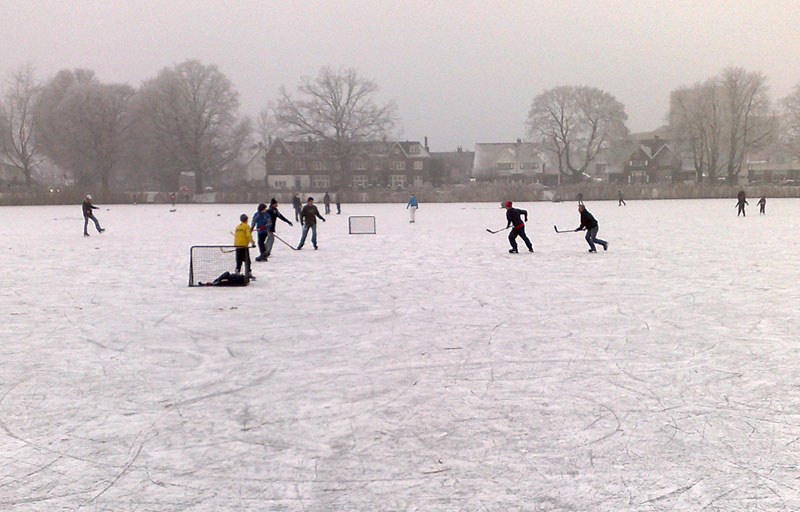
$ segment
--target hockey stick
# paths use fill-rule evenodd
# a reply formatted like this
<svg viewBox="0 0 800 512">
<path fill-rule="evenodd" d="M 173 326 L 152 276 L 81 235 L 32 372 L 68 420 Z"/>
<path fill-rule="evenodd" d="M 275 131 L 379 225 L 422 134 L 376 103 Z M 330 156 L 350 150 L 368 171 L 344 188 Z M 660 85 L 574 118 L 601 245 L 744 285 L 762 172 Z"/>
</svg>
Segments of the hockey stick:
<svg viewBox="0 0 800 512">
<path fill-rule="evenodd" d="M 558 230 L 557 226 L 555 225 L 553 226 L 556 233 L 567 233 L 576 232 L 573 230 Z"/>
<path fill-rule="evenodd" d="M 494 231 L 489 229 L 490 228 L 486 228 L 486 231 L 492 234 L 495 234 L 505 230 L 509 229 L 510 226 L 506 226 L 508 227 L 498 230 Z"/>
<path fill-rule="evenodd" d="M 240 247 L 228 250 L 223 249 L 223 247 L 219 247 L 220 251 L 223 253 L 230 253 L 237 252 L 235 251 L 239 248 L 243 248 L 245 247 Z M 246 247 L 249 248 L 254 248 L 257 246 L 253 245 L 250 245 Z"/>
<path fill-rule="evenodd" d="M 274 238 L 278 239 L 280 241 L 289 247 L 293 250 L 297 250 L 297 248 L 291 245 L 273 233 Z"/>
</svg>

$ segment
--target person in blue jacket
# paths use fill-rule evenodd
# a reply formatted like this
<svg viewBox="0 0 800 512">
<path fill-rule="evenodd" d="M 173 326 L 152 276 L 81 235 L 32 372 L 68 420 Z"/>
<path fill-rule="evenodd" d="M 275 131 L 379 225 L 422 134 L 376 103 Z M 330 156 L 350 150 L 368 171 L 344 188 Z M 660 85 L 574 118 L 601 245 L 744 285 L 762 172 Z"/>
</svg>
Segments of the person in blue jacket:
<svg viewBox="0 0 800 512">
<path fill-rule="evenodd" d="M 417 199 L 414 193 L 412 193 L 410 198 L 407 204 L 407 208 L 410 213 L 410 218 L 409 223 L 415 223 L 415 213 L 419 206 Z"/>
<path fill-rule="evenodd" d="M 257 261 L 266 261 L 267 249 L 265 245 L 265 241 L 268 236 L 269 225 L 271 220 L 269 215 L 267 213 L 267 207 L 265 203 L 260 203 L 257 208 L 257 212 L 253 215 L 250 228 L 256 231 L 257 235 L 257 243 L 259 250 L 259 256 L 254 259 Z"/>
</svg>

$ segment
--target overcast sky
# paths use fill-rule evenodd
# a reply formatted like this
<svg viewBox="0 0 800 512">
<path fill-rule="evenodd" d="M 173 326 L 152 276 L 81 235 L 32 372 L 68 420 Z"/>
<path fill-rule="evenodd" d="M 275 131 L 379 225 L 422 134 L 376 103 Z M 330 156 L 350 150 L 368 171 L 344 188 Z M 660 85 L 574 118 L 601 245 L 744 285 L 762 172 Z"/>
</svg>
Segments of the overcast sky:
<svg viewBox="0 0 800 512">
<path fill-rule="evenodd" d="M 321 66 L 354 67 L 380 85 L 379 98 L 396 100 L 404 139 L 420 140 L 428 135 L 432 151 L 472 148 L 476 142 L 512 141 L 525 135 L 525 121 L 532 99 L 543 90 L 559 85 L 591 85 L 609 92 L 626 106 L 631 131 L 646 131 L 664 124 L 671 89 L 712 76 L 730 64 L 767 74 L 774 98 L 785 96 L 800 79 L 800 0 L 696 1 L 595 0 L 591 1 L 362 1 L 175 1 L 82 1 L 0 0 L 0 69 L 4 74 L 29 61 L 44 78 L 63 68 L 92 68 L 104 82 L 126 82 L 136 87 L 164 67 L 192 57 L 216 65 L 232 80 L 241 95 L 242 113 L 255 114 L 276 96 L 281 84 L 293 89 L 301 76 L 315 75 Z"/>
</svg>

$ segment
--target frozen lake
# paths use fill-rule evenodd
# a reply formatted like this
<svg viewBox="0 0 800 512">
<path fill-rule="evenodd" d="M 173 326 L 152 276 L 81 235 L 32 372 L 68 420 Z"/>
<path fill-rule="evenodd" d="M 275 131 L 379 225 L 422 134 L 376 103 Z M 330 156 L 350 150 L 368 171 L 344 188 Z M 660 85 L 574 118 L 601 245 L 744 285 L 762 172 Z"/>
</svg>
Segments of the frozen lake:
<svg viewBox="0 0 800 512">
<path fill-rule="evenodd" d="M 575 511 L 800 510 L 800 243 L 800 200 L 770 200 L 761 218 L 751 197 L 748 218 L 736 218 L 735 200 L 593 202 L 587 203 L 610 247 L 608 253 L 588 254 L 582 233 L 555 234 L 552 227 L 573 228 L 579 224 L 575 203 L 519 203 L 531 214 L 528 229 L 537 253 L 508 255 L 506 235 L 484 231 L 505 227 L 505 212 L 493 204 L 421 204 L 416 224 L 409 224 L 405 205 L 346 205 L 319 227 L 319 250 L 292 251 L 277 240 L 269 263 L 253 263 L 258 281 L 245 288 L 187 288 L 189 246 L 230 242 L 240 213 L 253 214 L 254 205 L 179 205 L 173 214 L 168 205 L 105 205 L 96 213 L 107 233 L 83 238 L 80 206 L 0 208 L 2 282 L 0 308 L 0 510 L 222 510 Z M 346 215 L 376 215 L 378 235 L 348 236 Z M 301 228 L 280 223 L 277 235 L 296 244 Z"/>
</svg>

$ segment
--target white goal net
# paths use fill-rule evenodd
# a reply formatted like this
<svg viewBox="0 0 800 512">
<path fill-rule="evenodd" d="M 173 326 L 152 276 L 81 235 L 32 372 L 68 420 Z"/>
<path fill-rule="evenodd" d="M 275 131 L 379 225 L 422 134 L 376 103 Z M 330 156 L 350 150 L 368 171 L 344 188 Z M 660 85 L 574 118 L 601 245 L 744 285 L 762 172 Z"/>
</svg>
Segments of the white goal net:
<svg viewBox="0 0 800 512">
<path fill-rule="evenodd" d="M 376 225 L 374 216 L 351 216 L 348 218 L 349 234 L 376 234 Z"/>
</svg>

